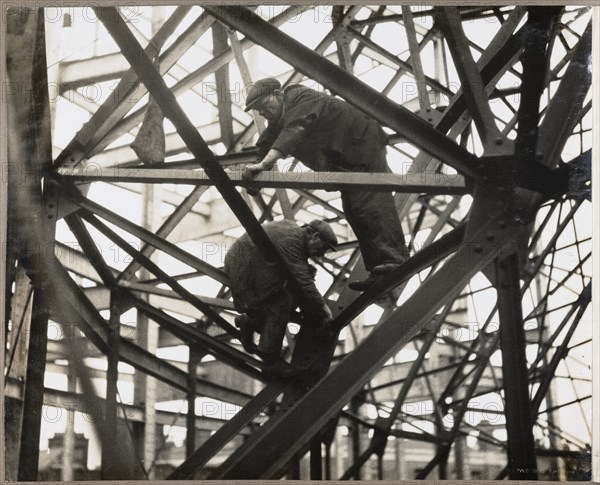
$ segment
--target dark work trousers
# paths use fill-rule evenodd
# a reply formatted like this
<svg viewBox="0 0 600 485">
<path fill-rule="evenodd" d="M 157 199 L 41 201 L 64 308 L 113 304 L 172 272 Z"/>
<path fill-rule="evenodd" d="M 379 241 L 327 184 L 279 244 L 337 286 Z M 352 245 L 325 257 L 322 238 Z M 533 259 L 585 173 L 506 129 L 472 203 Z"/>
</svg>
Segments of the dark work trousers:
<svg viewBox="0 0 600 485">
<path fill-rule="evenodd" d="M 407 259 L 408 254 L 400 221 L 392 193 L 386 192 L 359 190 L 353 190 L 341 191 L 342 206 L 344 213 L 357 238 L 366 269 L 370 271 L 377 265 L 388 263 L 402 263 Z M 386 151 L 383 147 L 378 154 L 372 154 L 377 158 L 370 163 L 368 167 L 360 166 L 352 169 L 358 171 L 392 173 L 386 161 Z"/>
<path fill-rule="evenodd" d="M 260 334 L 258 349 L 262 354 L 273 356 L 279 356 L 281 352 L 283 339 L 285 335 L 285 331 L 290 318 L 291 313 L 297 305 L 295 304 L 291 293 L 286 287 L 279 291 L 261 303 L 261 309 L 249 310 L 246 312 L 250 319 L 250 323 L 254 331 Z"/>
</svg>

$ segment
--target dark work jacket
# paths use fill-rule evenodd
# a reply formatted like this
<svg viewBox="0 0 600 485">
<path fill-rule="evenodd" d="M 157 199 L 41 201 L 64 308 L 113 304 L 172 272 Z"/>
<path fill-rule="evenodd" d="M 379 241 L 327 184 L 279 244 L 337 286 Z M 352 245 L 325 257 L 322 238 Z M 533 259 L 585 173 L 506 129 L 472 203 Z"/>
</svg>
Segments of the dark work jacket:
<svg viewBox="0 0 600 485">
<path fill-rule="evenodd" d="M 314 170 L 353 171 L 368 171 L 375 154 L 380 152 L 389 142 L 386 134 L 377 123 L 343 100 L 296 84 L 288 87 L 284 90 L 284 108 L 280 121 L 271 123 L 259 138 L 256 144 L 259 149 L 258 156 L 261 160 L 271 148 L 279 149 L 285 157 L 292 155 Z"/>
<path fill-rule="evenodd" d="M 284 288 L 286 282 L 276 265 L 267 263 L 260 254 L 258 250 L 248 235 L 246 233 L 231 246 L 225 257 L 224 270 L 229 276 L 230 283 L 235 307 L 238 312 L 243 312 L 253 309 L 260 309 L 268 299 Z M 275 246 L 285 259 L 298 282 L 315 308 L 321 309 L 325 303 L 323 298 L 315 286 L 312 272 L 308 262 L 308 253 L 305 244 L 305 230 L 289 220 L 266 223 L 263 228 Z"/>
</svg>

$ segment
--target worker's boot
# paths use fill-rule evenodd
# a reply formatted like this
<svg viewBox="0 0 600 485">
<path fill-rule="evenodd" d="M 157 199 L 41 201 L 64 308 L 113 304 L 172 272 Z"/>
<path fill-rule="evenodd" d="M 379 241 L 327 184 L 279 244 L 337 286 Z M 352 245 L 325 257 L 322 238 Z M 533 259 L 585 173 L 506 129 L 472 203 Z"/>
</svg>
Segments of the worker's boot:
<svg viewBox="0 0 600 485">
<path fill-rule="evenodd" d="M 368 277 L 364 280 L 355 281 L 349 284 L 349 288 L 356 291 L 365 291 L 375 284 L 387 275 L 398 267 L 402 263 L 387 263 L 375 266 L 371 271 Z"/>
<path fill-rule="evenodd" d="M 264 374 L 268 377 L 274 378 L 281 377 L 291 377 L 297 375 L 302 372 L 303 368 L 290 365 L 283 358 L 278 355 L 262 354 L 263 364 L 262 366 Z"/>
<path fill-rule="evenodd" d="M 240 329 L 240 340 L 244 349 L 248 353 L 252 354 L 256 353 L 256 346 L 253 340 L 254 330 L 252 324 L 248 315 L 244 313 L 234 319 L 236 327 Z"/>
</svg>

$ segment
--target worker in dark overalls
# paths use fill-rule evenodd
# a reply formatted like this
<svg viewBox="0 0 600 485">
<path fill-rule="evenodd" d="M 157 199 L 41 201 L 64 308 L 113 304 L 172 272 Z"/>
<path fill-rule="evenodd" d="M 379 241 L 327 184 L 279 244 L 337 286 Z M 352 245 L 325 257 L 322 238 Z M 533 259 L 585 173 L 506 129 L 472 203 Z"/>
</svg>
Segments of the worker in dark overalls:
<svg viewBox="0 0 600 485">
<path fill-rule="evenodd" d="M 246 100 L 246 111 L 254 109 L 269 122 L 268 127 L 258 139 L 258 163 L 244 166 L 244 178 L 248 180 L 264 170 L 270 170 L 279 159 L 292 155 L 314 171 L 379 172 L 392 173 L 386 161 L 386 146 L 389 142 L 388 137 L 377 123 L 343 100 L 297 84 L 288 86 L 283 91 L 278 80 L 272 78 L 258 80 L 249 90 Z M 371 273 L 366 280 L 351 283 L 349 287 L 360 291 L 365 290 L 408 258 L 408 254 L 401 225 L 391 192 L 381 192 L 353 189 L 340 191 L 344 213 L 357 238 L 366 269 Z"/>
<path fill-rule="evenodd" d="M 242 345 L 248 353 L 257 353 L 262 359 L 264 364 L 263 369 L 267 374 L 282 375 L 293 371 L 281 357 L 282 344 L 287 324 L 298 304 L 289 288 L 288 283 L 277 266 L 265 260 L 248 235 L 245 234 L 231 246 L 225 257 L 224 271 L 228 274 L 235 308 L 242 315 L 235 320 L 236 325 L 240 330 Z M 324 255 L 327 250 L 335 250 L 338 241 L 330 225 L 320 220 L 314 220 L 302 227 L 289 220 L 266 223 L 263 228 L 275 247 L 284 258 L 296 280 L 305 293 L 311 306 L 321 318 L 320 328 L 324 330 L 323 335 L 329 337 L 329 324 L 332 319 L 332 314 L 324 299 L 317 289 L 314 280 L 316 268 L 309 264 L 309 258 L 317 258 Z M 253 337 L 255 332 L 260 334 L 258 349 L 254 344 Z"/>
</svg>

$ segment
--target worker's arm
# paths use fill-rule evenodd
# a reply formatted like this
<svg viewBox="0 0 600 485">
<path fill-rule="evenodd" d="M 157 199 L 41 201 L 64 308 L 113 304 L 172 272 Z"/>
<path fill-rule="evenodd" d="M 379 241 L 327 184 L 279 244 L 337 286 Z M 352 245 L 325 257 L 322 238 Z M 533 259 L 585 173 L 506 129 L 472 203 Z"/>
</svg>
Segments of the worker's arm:
<svg viewBox="0 0 600 485">
<path fill-rule="evenodd" d="M 251 179 L 259 173 L 266 170 L 271 170 L 277 161 L 282 158 L 283 154 L 280 150 L 272 148 L 268 151 L 266 155 L 261 162 L 254 164 L 249 164 L 244 167 L 243 172 L 243 178 L 247 180 Z"/>
<path fill-rule="evenodd" d="M 280 159 L 288 156 L 298 145 L 304 141 L 308 131 L 318 116 L 314 113 L 304 114 L 294 119 L 287 124 L 273 141 L 259 138 L 261 144 L 259 153 L 264 150 L 266 142 L 270 142 L 268 151 L 259 163 L 246 165 L 243 170 L 242 176 L 244 180 L 252 180 L 254 176 L 263 171 L 272 169 L 276 162 Z"/>
<path fill-rule="evenodd" d="M 313 274 L 306 258 L 303 240 L 296 238 L 287 238 L 276 246 L 280 250 L 296 280 L 308 298 L 314 308 L 317 308 L 320 315 L 325 322 L 329 322 L 332 318 L 332 314 L 325 300 L 316 287 Z"/>
</svg>

